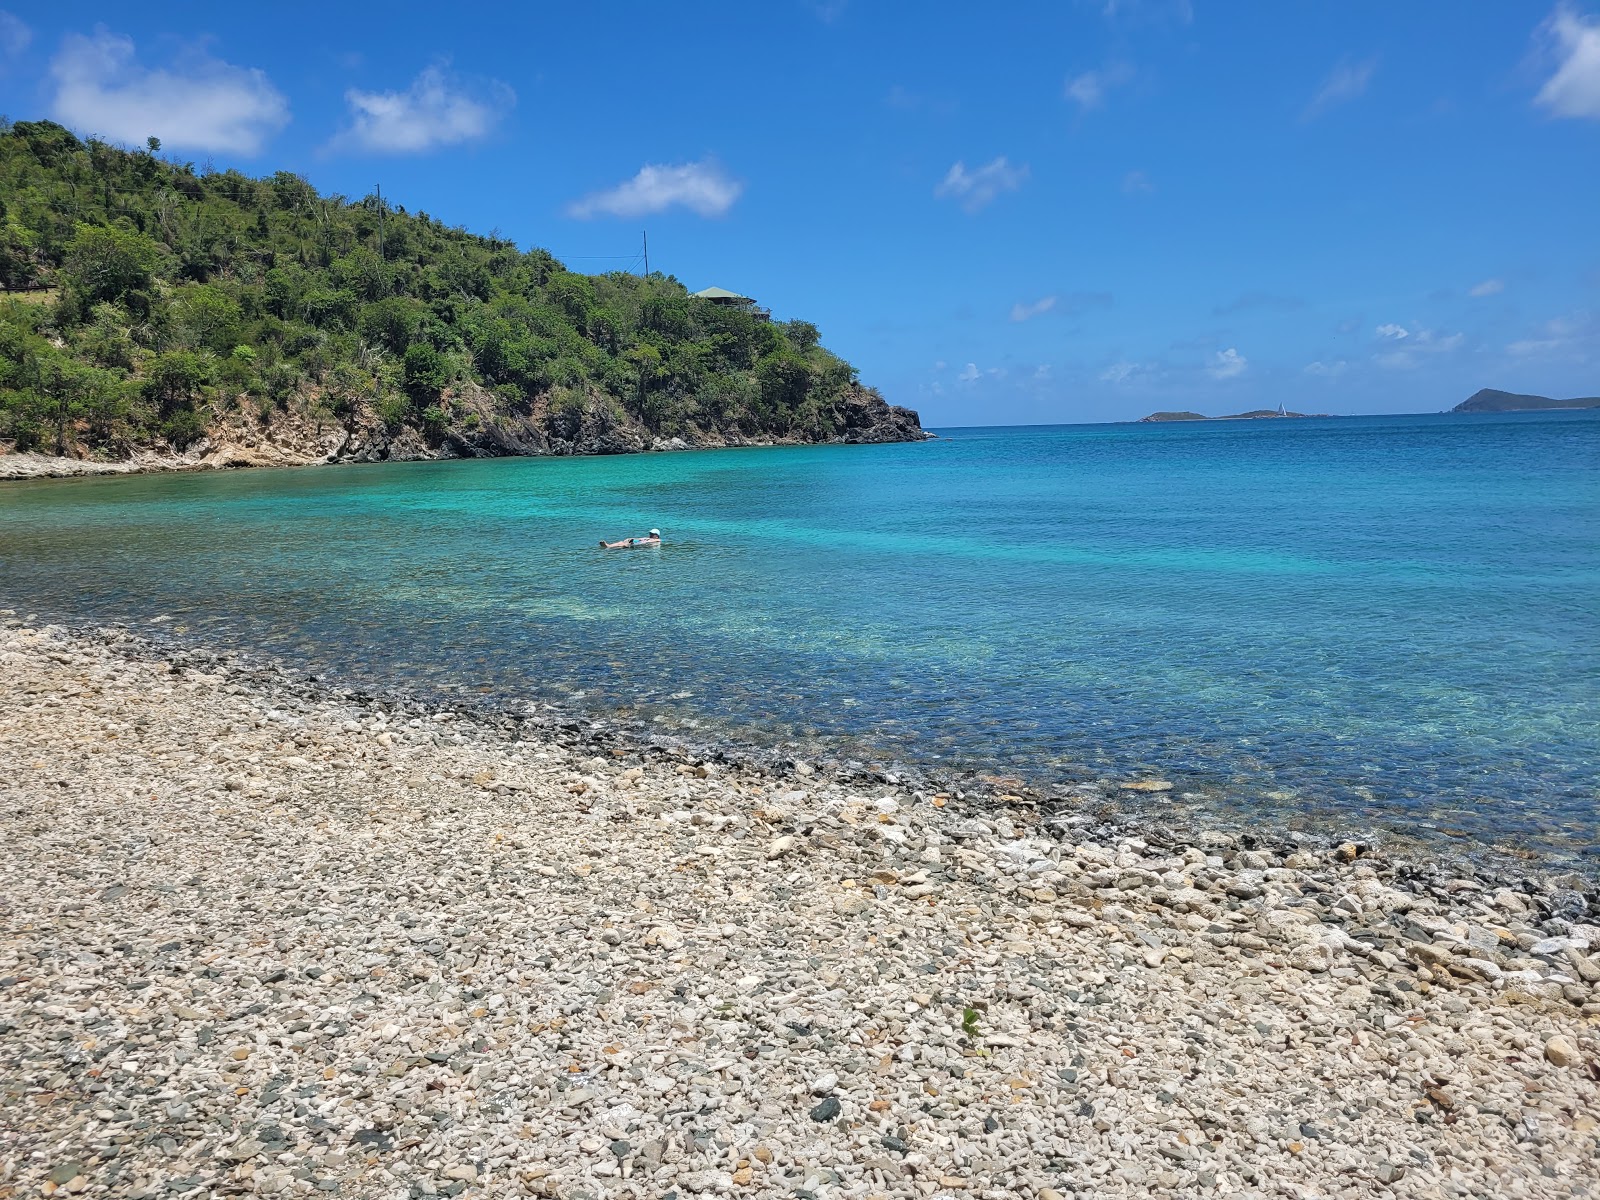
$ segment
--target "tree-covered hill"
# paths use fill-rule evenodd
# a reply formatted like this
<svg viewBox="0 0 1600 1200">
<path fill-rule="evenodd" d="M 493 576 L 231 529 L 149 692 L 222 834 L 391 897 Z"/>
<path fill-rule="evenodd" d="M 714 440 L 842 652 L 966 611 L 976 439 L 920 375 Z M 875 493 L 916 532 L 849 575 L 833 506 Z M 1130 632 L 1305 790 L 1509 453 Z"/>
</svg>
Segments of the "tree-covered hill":
<svg viewBox="0 0 1600 1200">
<path fill-rule="evenodd" d="M 305 457 L 364 458 L 630 450 L 678 437 L 693 445 L 778 440 L 897 440 L 922 436 L 915 416 L 858 384 L 855 369 L 819 345 L 816 327 L 804 321 L 770 322 L 756 312 L 695 299 L 672 277 L 574 274 L 548 253 L 466 233 L 424 213 L 318 193 L 300 176 L 204 172 L 159 157 L 159 142 L 137 152 L 78 137 L 53 122 L 0 123 L 0 430 L 0 448 L 116 458 L 141 450 L 279 443 L 309 448 Z"/>
</svg>

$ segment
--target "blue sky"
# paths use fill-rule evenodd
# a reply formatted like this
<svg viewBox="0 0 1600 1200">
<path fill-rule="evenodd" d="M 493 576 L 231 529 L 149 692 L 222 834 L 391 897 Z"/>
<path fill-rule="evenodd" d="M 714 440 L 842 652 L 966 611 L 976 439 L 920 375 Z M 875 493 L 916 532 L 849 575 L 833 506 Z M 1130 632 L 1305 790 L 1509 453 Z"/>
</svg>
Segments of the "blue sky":
<svg viewBox="0 0 1600 1200">
<path fill-rule="evenodd" d="M 12 3 L 0 17 L 0 111 L 134 144 L 154 133 L 173 156 L 256 173 L 299 171 L 325 192 L 383 193 L 407 208 L 553 250 L 576 270 L 628 267 L 648 229 L 652 268 L 753 295 L 781 317 L 805 317 L 893 401 L 919 408 L 929 425 L 1114 420 L 1177 407 L 1215 413 L 1265 406 L 1346 413 L 1441 410 L 1484 385 L 1556 395 L 1600 394 L 1600 7 L 1575 3 L 1208 3 L 1202 0 L 1115 0 L 984 6 L 828 0 L 745 3 L 440 6 Z"/>
</svg>

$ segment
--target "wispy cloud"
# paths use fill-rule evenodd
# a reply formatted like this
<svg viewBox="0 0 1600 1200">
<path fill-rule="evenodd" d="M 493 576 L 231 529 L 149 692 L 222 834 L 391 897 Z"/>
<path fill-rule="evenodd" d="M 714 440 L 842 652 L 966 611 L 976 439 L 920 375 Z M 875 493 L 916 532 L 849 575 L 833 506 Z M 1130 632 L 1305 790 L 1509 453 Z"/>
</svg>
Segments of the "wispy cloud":
<svg viewBox="0 0 1600 1200">
<path fill-rule="evenodd" d="M 32 30 L 26 23 L 8 11 L 0 10 L 0 60 L 14 58 L 21 55 L 32 42 Z"/>
<path fill-rule="evenodd" d="M 1063 294 L 1050 294 L 1030 303 L 1020 302 L 1014 304 L 1010 312 L 1010 321 L 1023 322 L 1044 314 L 1053 312 L 1065 316 L 1077 316 L 1093 310 L 1111 308 L 1114 302 L 1114 296 L 1108 292 L 1077 291 Z"/>
<path fill-rule="evenodd" d="M 1494 295 L 1503 291 L 1505 287 L 1504 281 L 1497 278 L 1481 281 L 1469 289 L 1469 296 L 1476 298 L 1482 298 Z"/>
<path fill-rule="evenodd" d="M 1286 312 L 1294 311 L 1304 308 L 1306 303 L 1302 298 L 1263 291 L 1251 291 L 1243 293 L 1228 303 L 1216 306 L 1213 310 L 1213 315 L 1219 316 L 1235 314 L 1248 311 L 1263 311 Z"/>
<path fill-rule="evenodd" d="M 364 91 L 353 88 L 344 93 L 350 112 L 350 124 L 333 139 L 333 147 L 382 154 L 410 154 L 478 140 L 488 135 L 501 117 L 515 105 L 516 95 L 508 85 L 494 80 L 473 89 L 435 65 L 422 71 L 405 91 Z"/>
<path fill-rule="evenodd" d="M 1024 322 L 1048 312 L 1055 308 L 1059 298 L 1057 295 L 1048 295 L 1030 303 L 1019 302 L 1013 305 L 1010 314 L 1010 321 L 1015 322 Z"/>
<path fill-rule="evenodd" d="M 1556 62 L 1555 70 L 1536 95 L 1535 102 L 1557 117 L 1600 119 L 1600 19 L 1579 13 L 1571 4 L 1562 2 L 1539 28 L 1548 56 Z"/>
<path fill-rule="evenodd" d="M 1397 324 L 1389 323 L 1377 327 L 1375 334 L 1381 344 L 1392 347 L 1374 355 L 1373 362 L 1388 369 L 1412 369 L 1420 365 L 1425 356 L 1443 354 L 1458 350 L 1465 342 L 1465 335 L 1459 332 L 1448 334 L 1425 328 L 1408 329 Z"/>
<path fill-rule="evenodd" d="M 1144 170 L 1132 170 L 1125 175 L 1122 184 L 1122 189 L 1125 194 L 1132 195 L 1148 194 L 1153 193 L 1155 189 L 1152 182 Z"/>
<path fill-rule="evenodd" d="M 1012 166 L 1005 156 L 1001 156 L 969 172 L 962 160 L 952 166 L 934 192 L 936 197 L 955 199 L 967 213 L 976 213 L 1005 193 L 1018 190 L 1029 177 L 1030 171 L 1026 164 Z"/>
<path fill-rule="evenodd" d="M 1064 97 L 1078 104 L 1082 111 L 1102 107 L 1109 92 L 1115 88 L 1126 85 L 1134 78 L 1133 68 L 1127 63 L 1115 62 L 1100 68 L 1069 77 L 1064 84 Z"/>
<path fill-rule="evenodd" d="M 232 65 L 197 52 L 188 54 L 170 68 L 149 69 L 138 64 L 133 40 L 98 26 L 92 35 L 68 34 L 51 63 L 50 73 L 55 89 L 50 111 L 56 119 L 83 132 L 126 143 L 142 143 L 149 136 L 159 137 L 168 147 L 253 155 L 290 120 L 288 103 L 260 70 Z"/>
<path fill-rule="evenodd" d="M 1111 364 L 1101 371 L 1097 377 L 1100 381 L 1116 385 L 1123 385 L 1143 375 L 1149 374 L 1153 369 L 1152 364 L 1123 360 Z"/>
<path fill-rule="evenodd" d="M 1233 347 L 1229 347 L 1214 354 L 1207 368 L 1209 374 L 1220 381 L 1237 377 L 1247 370 L 1248 360 Z"/>
<path fill-rule="evenodd" d="M 646 165 L 634 177 L 611 189 L 590 194 L 568 206 L 567 214 L 583 220 L 603 215 L 627 218 L 657 213 L 676 207 L 684 208 L 702 217 L 720 217 L 730 209 L 743 192 L 744 184 L 733 178 L 713 159 L 672 165 Z"/>
<path fill-rule="evenodd" d="M 1377 67 L 1377 58 L 1371 58 L 1358 62 L 1341 60 L 1324 80 L 1318 91 L 1302 114 L 1302 120 L 1311 120 L 1332 108 L 1359 97 L 1365 93 Z"/>
<path fill-rule="evenodd" d="M 1540 357 L 1577 356 L 1593 362 L 1595 350 L 1600 350 L 1600 320 L 1588 311 L 1580 311 L 1569 315 L 1552 319 L 1541 324 L 1532 336 L 1511 342 L 1506 347 L 1507 353 L 1521 358 Z"/>
<path fill-rule="evenodd" d="M 1330 362 L 1314 361 L 1306 365 L 1303 369 L 1304 373 L 1325 378 L 1335 378 L 1343 374 L 1348 368 L 1348 363 L 1343 359 Z"/>
<path fill-rule="evenodd" d="M 979 378 L 981 373 L 975 363 L 968 362 L 957 376 L 958 382 L 965 383 L 971 383 L 975 381 Z"/>
</svg>

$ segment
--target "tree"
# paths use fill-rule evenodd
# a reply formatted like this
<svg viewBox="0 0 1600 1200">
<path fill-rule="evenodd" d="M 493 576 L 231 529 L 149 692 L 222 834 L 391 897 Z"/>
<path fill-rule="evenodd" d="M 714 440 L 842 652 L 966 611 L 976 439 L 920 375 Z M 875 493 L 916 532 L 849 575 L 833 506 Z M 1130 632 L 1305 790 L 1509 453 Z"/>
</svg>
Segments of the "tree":
<svg viewBox="0 0 1600 1200">
<path fill-rule="evenodd" d="M 803 354 L 817 346 L 820 339 L 819 331 L 813 323 L 802 320 L 793 320 L 784 324 L 784 332 L 794 349 Z"/>
<path fill-rule="evenodd" d="M 37 262 L 33 240 L 27 230 L 0 214 L 0 287 L 8 289 L 19 289 L 32 285 L 37 277 Z"/>
<path fill-rule="evenodd" d="M 404 383 L 407 392 L 418 407 L 424 407 L 436 399 L 449 381 L 448 367 L 444 359 L 432 345 L 424 342 L 417 342 L 408 347 L 403 358 Z"/>
<path fill-rule="evenodd" d="M 211 286 L 201 285 L 184 289 L 176 303 L 177 316 L 180 323 L 187 331 L 194 346 L 219 352 L 229 351 L 236 344 L 242 316 L 239 304 L 230 297 Z"/>
<path fill-rule="evenodd" d="M 792 414 L 804 400 L 810 381 L 810 374 L 805 362 L 790 350 L 767 355 L 759 364 L 757 372 L 762 399 L 774 416 L 787 427 Z"/>
<path fill-rule="evenodd" d="M 125 411 L 124 391 L 120 380 L 113 372 L 89 366 L 58 353 L 50 356 L 41 374 L 40 389 L 52 406 L 54 419 L 54 453 L 64 455 L 67 451 L 67 429 L 70 422 L 84 419 L 106 434 L 114 420 Z"/>
<path fill-rule="evenodd" d="M 210 379 L 208 364 L 198 355 L 186 349 L 158 354 L 152 359 L 147 370 L 145 384 L 147 392 L 156 403 L 161 417 L 165 419 L 181 409 L 192 406 Z"/>
<path fill-rule="evenodd" d="M 121 300 L 127 292 L 148 287 L 161 255 L 155 244 L 139 233 L 111 226 L 93 226 L 79 223 L 68 250 L 63 272 L 69 286 L 85 305 Z"/>
</svg>

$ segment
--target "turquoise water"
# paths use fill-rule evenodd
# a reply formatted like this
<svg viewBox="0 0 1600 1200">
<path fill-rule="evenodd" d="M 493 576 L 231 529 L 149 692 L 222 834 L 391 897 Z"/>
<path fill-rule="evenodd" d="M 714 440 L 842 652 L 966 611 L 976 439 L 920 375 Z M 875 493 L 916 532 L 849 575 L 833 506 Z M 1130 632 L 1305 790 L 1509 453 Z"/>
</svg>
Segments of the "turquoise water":
<svg viewBox="0 0 1600 1200">
<path fill-rule="evenodd" d="M 1600 412 L 953 430 L 927 445 L 763 449 L 590 459 L 500 460 L 0 484 L 0 604 L 66 621 L 151 621 L 203 644 L 260 651 L 362 684 L 407 684 L 524 707 L 552 703 L 691 737 L 726 736 L 791 752 L 950 771 L 997 770 L 1042 782 L 1153 770 L 1248 816 L 1445 834 L 1559 854 L 1600 844 Z M 599 552 L 594 543 L 661 526 L 667 544 L 653 551 Z"/>
</svg>

